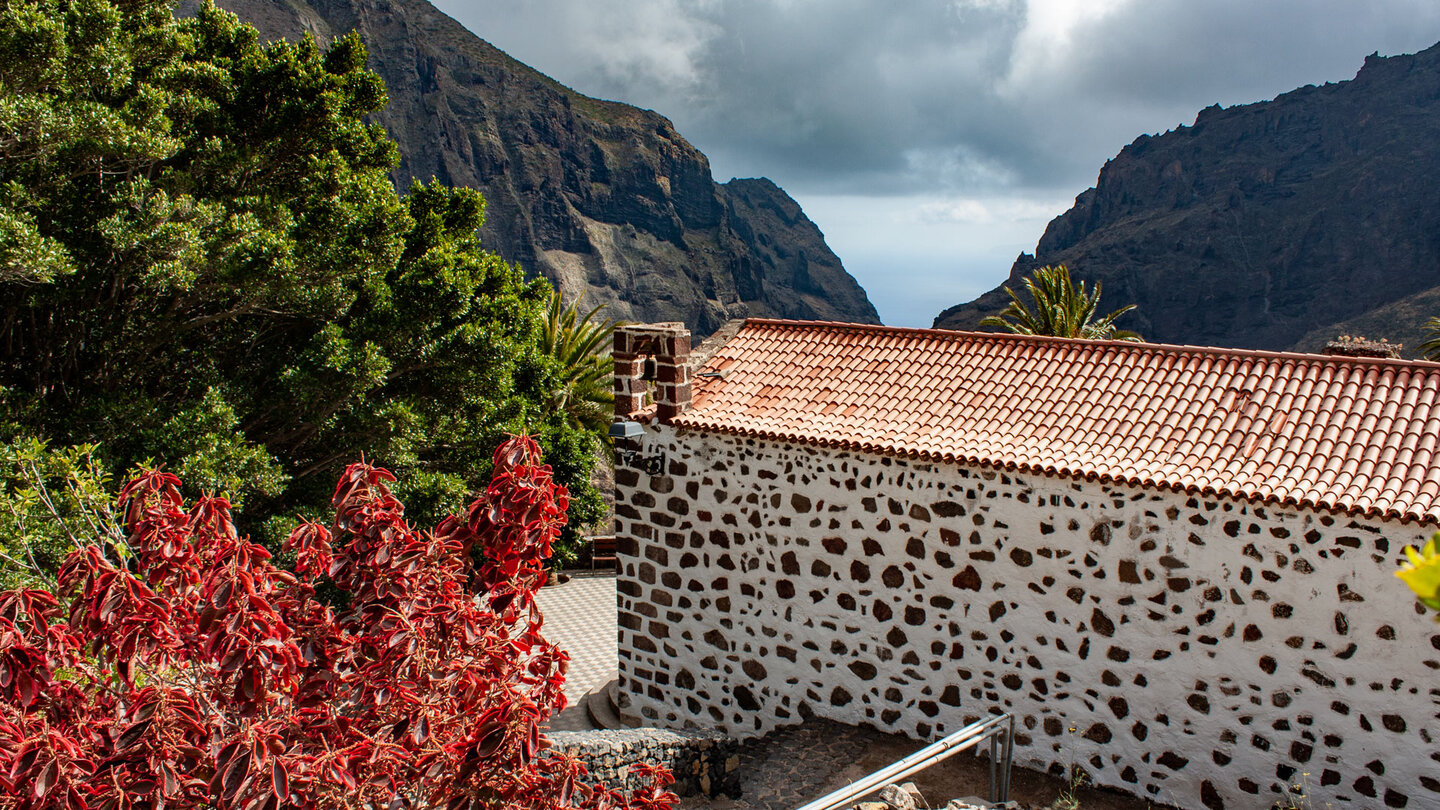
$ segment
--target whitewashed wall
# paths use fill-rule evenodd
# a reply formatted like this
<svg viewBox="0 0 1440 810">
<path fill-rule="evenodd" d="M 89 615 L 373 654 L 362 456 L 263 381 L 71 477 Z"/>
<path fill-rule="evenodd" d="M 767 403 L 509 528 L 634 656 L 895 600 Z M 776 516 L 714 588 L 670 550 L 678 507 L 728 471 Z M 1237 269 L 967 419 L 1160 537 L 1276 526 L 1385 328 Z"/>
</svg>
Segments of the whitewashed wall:
<svg viewBox="0 0 1440 810">
<path fill-rule="evenodd" d="M 1097 782 L 1186 807 L 1264 808 L 1298 784 L 1314 805 L 1440 807 L 1439 636 L 1392 573 L 1401 546 L 1427 538 L 1434 527 L 1375 523 L 1328 514 L 833 451 L 650 426 L 638 449 L 617 463 L 617 532 L 622 538 L 620 662 L 631 711 L 653 725 L 716 727 L 747 736 L 816 715 L 932 739 L 1000 708 L 1017 713 L 1020 764 L 1057 771 L 1078 763 Z"/>
</svg>

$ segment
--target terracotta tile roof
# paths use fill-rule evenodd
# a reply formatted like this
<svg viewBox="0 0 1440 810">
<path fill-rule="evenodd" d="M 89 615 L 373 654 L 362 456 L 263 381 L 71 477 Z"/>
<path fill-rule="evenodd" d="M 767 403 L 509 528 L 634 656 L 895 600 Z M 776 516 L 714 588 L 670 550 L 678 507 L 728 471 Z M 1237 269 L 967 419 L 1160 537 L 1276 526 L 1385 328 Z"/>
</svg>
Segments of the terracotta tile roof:
<svg viewBox="0 0 1440 810">
<path fill-rule="evenodd" d="M 1440 522 L 1440 364 L 1434 363 L 834 324 L 753 319 L 709 359 L 696 379 L 693 408 L 672 420 L 679 427 L 850 449 L 1329 510 L 1380 518 Z"/>
</svg>

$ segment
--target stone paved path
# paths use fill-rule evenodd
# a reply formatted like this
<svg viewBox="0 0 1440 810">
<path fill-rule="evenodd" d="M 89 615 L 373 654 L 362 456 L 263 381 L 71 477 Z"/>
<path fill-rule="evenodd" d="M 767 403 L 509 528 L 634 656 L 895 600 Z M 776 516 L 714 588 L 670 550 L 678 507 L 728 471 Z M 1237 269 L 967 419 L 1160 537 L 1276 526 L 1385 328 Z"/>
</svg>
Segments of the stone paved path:
<svg viewBox="0 0 1440 810">
<path fill-rule="evenodd" d="M 549 728 L 555 731 L 582 730 L 592 727 L 583 707 L 578 705 L 579 699 L 588 692 L 604 685 L 618 676 L 616 577 L 611 573 L 572 575 L 568 583 L 542 588 L 537 597 L 545 622 L 541 633 L 571 655 L 564 692 L 570 706 L 551 720 Z"/>
</svg>

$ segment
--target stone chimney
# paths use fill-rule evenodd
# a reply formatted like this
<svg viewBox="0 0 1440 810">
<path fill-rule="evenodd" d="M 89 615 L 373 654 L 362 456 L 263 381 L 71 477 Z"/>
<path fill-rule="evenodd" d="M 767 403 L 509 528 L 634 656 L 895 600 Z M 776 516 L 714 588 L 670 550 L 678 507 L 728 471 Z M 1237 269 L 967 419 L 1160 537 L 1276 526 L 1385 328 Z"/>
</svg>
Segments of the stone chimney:
<svg viewBox="0 0 1440 810">
<path fill-rule="evenodd" d="M 612 356 L 614 364 L 615 417 L 625 418 L 645 408 L 651 381 L 655 384 L 656 419 L 662 424 L 689 409 L 691 401 L 691 387 L 687 362 L 691 348 L 691 335 L 682 322 L 625 325 L 616 329 Z"/>
</svg>

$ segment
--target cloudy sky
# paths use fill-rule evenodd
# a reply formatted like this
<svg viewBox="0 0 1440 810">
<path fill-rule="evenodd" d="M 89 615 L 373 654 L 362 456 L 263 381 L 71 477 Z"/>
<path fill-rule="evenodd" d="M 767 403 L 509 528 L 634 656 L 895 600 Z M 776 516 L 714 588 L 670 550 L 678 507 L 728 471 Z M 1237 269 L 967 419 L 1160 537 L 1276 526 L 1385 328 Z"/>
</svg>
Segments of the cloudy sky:
<svg viewBox="0 0 1440 810">
<path fill-rule="evenodd" d="M 1137 136 L 1192 123 L 1199 108 L 1264 100 L 1296 87 L 1352 78 L 1367 54 L 1413 53 L 1440 41 L 1440 1 L 1436 0 L 431 0 L 479 36 L 580 92 L 659 111 L 710 158 L 715 178 L 768 176 L 798 200 L 890 325 L 926 326 L 943 307 L 970 299 L 1003 281 L 1016 254 L 1033 250 L 1046 224 L 1094 182 L 1101 165 Z"/>
</svg>

